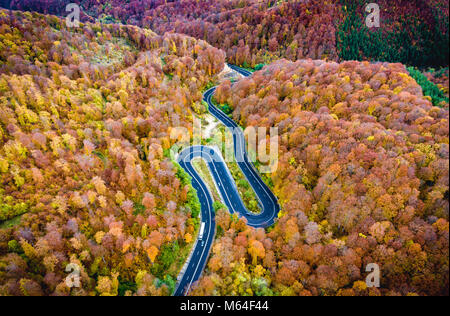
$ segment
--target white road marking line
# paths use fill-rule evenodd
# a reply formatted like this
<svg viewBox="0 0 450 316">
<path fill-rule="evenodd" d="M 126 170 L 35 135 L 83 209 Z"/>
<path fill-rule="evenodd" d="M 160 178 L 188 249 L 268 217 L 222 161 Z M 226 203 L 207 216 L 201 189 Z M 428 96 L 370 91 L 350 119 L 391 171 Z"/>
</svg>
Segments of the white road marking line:
<svg viewBox="0 0 450 316">
<path fill-rule="evenodd" d="M 211 103 L 212 92 L 217 88 L 213 87 L 205 92 L 204 95 L 208 104 L 217 114 L 216 116 L 211 110 L 210 113 L 223 123 L 229 130 L 237 128 L 238 132 L 234 134 L 232 130 L 234 145 L 234 154 L 237 161 L 238 161 L 238 150 L 236 149 L 241 149 L 239 158 L 243 158 L 242 162 L 249 172 L 253 175 L 256 182 L 262 188 L 268 199 L 272 205 L 273 209 L 272 215 L 270 219 L 260 224 L 268 223 L 273 220 L 275 216 L 277 203 L 274 199 L 275 197 L 269 193 L 267 187 L 258 174 L 251 163 L 246 159 L 246 150 L 245 139 L 242 132 L 239 128 L 237 124 Z M 193 179 L 195 179 L 206 198 L 210 228 L 208 231 L 207 240 L 209 240 L 211 233 L 211 211 L 211 207 L 209 199 L 211 198 L 210 192 L 206 193 L 204 189 L 205 184 L 203 180 L 194 169 L 191 163 L 191 160 L 187 161 L 185 159 L 199 153 L 200 153 L 202 159 L 205 154 L 202 148 L 209 148 L 205 146 L 200 146 L 200 151 L 192 150 L 193 146 L 188 148 L 180 154 L 177 158 L 185 164 L 186 168 L 182 166 Z M 194 278 L 198 270 L 206 249 L 211 247 L 205 247 L 206 244 L 200 244 L 203 250 L 191 280 L 187 288 L 183 294 L 188 293 Z M 228 65 L 234 70 L 245 76 L 251 76 L 251 72 L 232 65 Z M 213 160 L 211 160 L 211 163 L 207 165 L 211 172 L 213 172 L 210 167 L 211 164 L 214 168 L 215 175 L 223 175 L 223 172 L 218 172 Z M 233 212 L 236 212 L 233 206 L 237 207 L 236 202 L 232 204 L 228 195 L 228 192 L 224 190 L 226 198 L 230 205 Z M 258 191 L 253 187 L 252 182 L 244 171 L 240 164 L 237 162 L 239 167 L 255 192 Z M 258 194 L 256 195 L 263 209 L 262 213 L 260 214 L 261 218 L 267 212 L 264 212 L 265 208 Z M 228 168 L 220 155 L 214 149 L 209 147 L 222 161 L 218 161 Z M 224 186 L 221 177 L 217 177 L 219 180 L 218 187 Z M 182 159 L 182 154 L 187 150 L 189 150 L 189 156 L 186 155 L 184 159 Z M 236 184 L 233 178 L 229 179 L 231 184 Z M 211 158 L 211 153 L 206 153 L 210 160 Z M 243 203 L 244 211 L 248 212 Z M 238 192 L 238 198 L 243 202 Z M 202 206 L 205 206 L 204 201 L 202 201 Z M 186 277 L 189 279 L 191 275 L 190 274 Z M 199 250 L 196 255 L 200 254 Z M 190 165 L 193 170 L 188 167 Z M 243 213 L 243 217 L 247 217 Z M 228 122 L 230 126 L 225 123 Z M 186 270 L 189 269 L 187 265 Z M 222 195 L 221 191 L 218 192 Z M 237 191 L 237 186 L 235 188 Z"/>
</svg>

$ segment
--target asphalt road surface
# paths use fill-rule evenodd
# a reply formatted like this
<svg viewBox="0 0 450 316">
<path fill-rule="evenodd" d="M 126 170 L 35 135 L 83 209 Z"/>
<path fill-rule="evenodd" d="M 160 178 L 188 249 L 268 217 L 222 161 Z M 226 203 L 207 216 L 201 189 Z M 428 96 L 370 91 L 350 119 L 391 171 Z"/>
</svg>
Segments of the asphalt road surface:
<svg viewBox="0 0 450 316">
<path fill-rule="evenodd" d="M 237 189 L 236 184 L 220 154 L 215 149 L 205 146 L 192 146 L 182 151 L 177 160 L 180 165 L 192 178 L 192 184 L 198 195 L 201 205 L 201 214 L 204 225 L 204 232 L 198 236 L 196 244 L 184 273 L 175 290 L 174 295 L 179 296 L 185 295 L 189 290 L 193 282 L 199 279 L 206 264 L 215 234 L 215 216 L 212 196 L 207 186 L 195 170 L 191 162 L 195 158 L 199 157 L 205 160 L 212 175 L 217 188 L 230 213 L 236 213 L 241 217 L 245 217 L 249 226 L 256 227 L 268 227 L 274 223 L 280 209 L 276 197 L 262 180 L 255 168 L 248 158 L 243 131 L 237 124 L 214 105 L 211 100 L 215 87 L 204 92 L 204 100 L 208 103 L 210 113 L 228 127 L 233 134 L 235 160 L 255 192 L 262 210 L 260 214 L 253 214 L 246 209 Z M 233 65 L 228 66 L 244 76 L 250 76 L 251 72 Z"/>
</svg>

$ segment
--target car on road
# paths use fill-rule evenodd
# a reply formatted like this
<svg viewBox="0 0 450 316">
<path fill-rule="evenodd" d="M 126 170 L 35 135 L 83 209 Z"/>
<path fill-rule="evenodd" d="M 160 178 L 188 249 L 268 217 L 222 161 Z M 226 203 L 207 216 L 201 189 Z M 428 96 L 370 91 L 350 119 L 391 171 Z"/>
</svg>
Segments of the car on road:
<svg viewBox="0 0 450 316">
<path fill-rule="evenodd" d="M 211 114 L 233 131 L 235 158 L 239 166 L 258 196 L 258 202 L 261 206 L 262 210 L 261 214 L 252 214 L 245 207 L 225 162 L 219 153 L 213 148 L 201 145 L 189 147 L 182 151 L 177 159 L 183 169 L 193 177 L 193 184 L 201 197 L 202 220 L 199 230 L 196 247 L 193 253 L 193 259 L 189 262 L 186 273 L 180 280 L 176 289 L 174 295 L 185 295 L 188 291 L 193 282 L 197 281 L 206 264 L 214 238 L 215 221 L 214 217 L 213 198 L 207 191 L 206 185 L 199 175 L 194 171 L 190 160 L 199 156 L 207 159 L 214 171 L 212 174 L 215 182 L 231 214 L 236 213 L 247 218 L 247 225 L 254 227 L 268 227 L 274 223 L 280 208 L 275 196 L 259 176 L 257 172 L 249 161 L 245 145 L 245 137 L 242 131 L 238 129 L 238 125 L 211 103 L 211 94 L 215 91 L 215 86 L 204 93 L 204 99 L 208 104 Z M 236 70 L 247 76 L 252 74 L 236 66 Z"/>
</svg>

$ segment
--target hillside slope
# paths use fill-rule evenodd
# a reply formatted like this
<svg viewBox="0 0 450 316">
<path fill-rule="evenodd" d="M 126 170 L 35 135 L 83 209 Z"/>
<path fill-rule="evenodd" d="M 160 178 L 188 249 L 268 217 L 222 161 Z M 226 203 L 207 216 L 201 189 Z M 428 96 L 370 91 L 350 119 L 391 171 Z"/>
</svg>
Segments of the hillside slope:
<svg viewBox="0 0 450 316">
<path fill-rule="evenodd" d="M 255 294 L 312 295 L 405 295 L 413 293 L 424 295 L 448 295 L 449 217 L 448 187 L 449 161 L 449 114 L 448 109 L 435 107 L 422 94 L 421 88 L 408 74 L 404 66 L 400 64 L 347 62 L 340 63 L 306 60 L 291 62 L 282 59 L 231 86 L 226 81 L 216 91 L 216 99 L 229 105 L 233 110 L 233 118 L 243 126 L 278 127 L 280 138 L 279 168 L 271 175 L 274 190 L 282 206 L 281 217 L 274 229 L 268 232 L 251 230 L 245 227 L 238 228 L 223 218 L 217 220 L 225 234 L 216 242 L 207 275 L 200 281 L 196 294 L 245 294 L 247 290 Z M 366 265 L 377 262 L 381 270 L 381 287 L 368 289 L 364 281 Z M 250 266 L 243 265 L 246 247 L 256 256 Z"/>
<path fill-rule="evenodd" d="M 224 54 L 203 41 L 180 35 L 159 36 L 150 31 L 131 26 L 85 24 L 78 28 L 66 28 L 65 21 L 53 16 L 0 10 L 0 222 L 0 295 L 42 295 L 89 294 L 112 295 L 135 294 L 168 295 L 173 289 L 175 279 L 186 257 L 198 224 L 199 204 L 186 176 L 165 156 L 173 141 L 168 137 L 172 126 L 183 126 L 191 130 L 193 109 L 200 107 L 202 89 L 224 66 Z M 67 263 L 77 264 L 81 270 L 81 288 L 68 288 L 65 283 Z M 14 218 L 13 223 L 3 222 Z"/>
<path fill-rule="evenodd" d="M 166 32 L 182 33 L 204 40 L 227 53 L 227 61 L 234 64 L 252 67 L 260 63 L 266 63 L 279 58 L 286 58 L 293 61 L 303 58 L 337 60 L 367 60 L 397 62 L 420 67 L 448 67 L 449 56 L 449 8 L 448 1 L 440 0 L 381 0 L 376 2 L 380 9 L 380 27 L 368 29 L 365 24 L 367 2 L 362 0 L 332 0 L 328 1 L 310 0 L 176 0 L 109 0 L 105 1 L 89 0 L 11 0 L 12 9 L 36 11 L 66 16 L 65 5 L 71 2 L 80 3 L 83 13 L 82 20 L 89 21 L 97 19 L 106 23 L 116 23 L 131 24 L 149 28 L 162 35 Z"/>
</svg>

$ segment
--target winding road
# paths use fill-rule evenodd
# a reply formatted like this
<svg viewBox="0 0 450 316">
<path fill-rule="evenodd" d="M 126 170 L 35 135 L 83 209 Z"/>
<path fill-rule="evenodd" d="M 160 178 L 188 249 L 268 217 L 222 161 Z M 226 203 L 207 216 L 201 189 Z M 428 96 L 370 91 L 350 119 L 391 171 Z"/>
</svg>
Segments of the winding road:
<svg viewBox="0 0 450 316">
<path fill-rule="evenodd" d="M 237 124 L 214 105 L 211 99 L 216 88 L 214 87 L 205 92 L 203 98 L 208 104 L 210 113 L 225 125 L 233 133 L 234 153 L 236 161 L 249 183 L 255 192 L 262 210 L 260 214 L 251 213 L 246 208 L 239 194 L 237 187 L 223 158 L 214 148 L 200 145 L 186 148 L 179 155 L 177 161 L 180 165 L 192 178 L 192 186 L 196 189 L 201 206 L 201 216 L 204 228 L 200 232 L 190 257 L 183 270 L 180 274 L 181 278 L 177 284 L 174 295 L 179 296 L 185 295 L 189 290 L 193 282 L 198 280 L 206 264 L 212 244 L 214 240 L 216 226 L 212 195 L 205 183 L 195 170 L 191 162 L 195 158 L 203 158 L 207 164 L 217 188 L 230 213 L 236 213 L 241 217 L 246 217 L 248 226 L 257 227 L 268 227 L 274 223 L 280 209 L 279 205 L 275 196 L 260 177 L 253 164 L 249 161 L 245 143 L 245 138 L 242 130 Z M 251 76 L 251 72 L 233 65 L 228 66 L 244 76 Z"/>
</svg>

